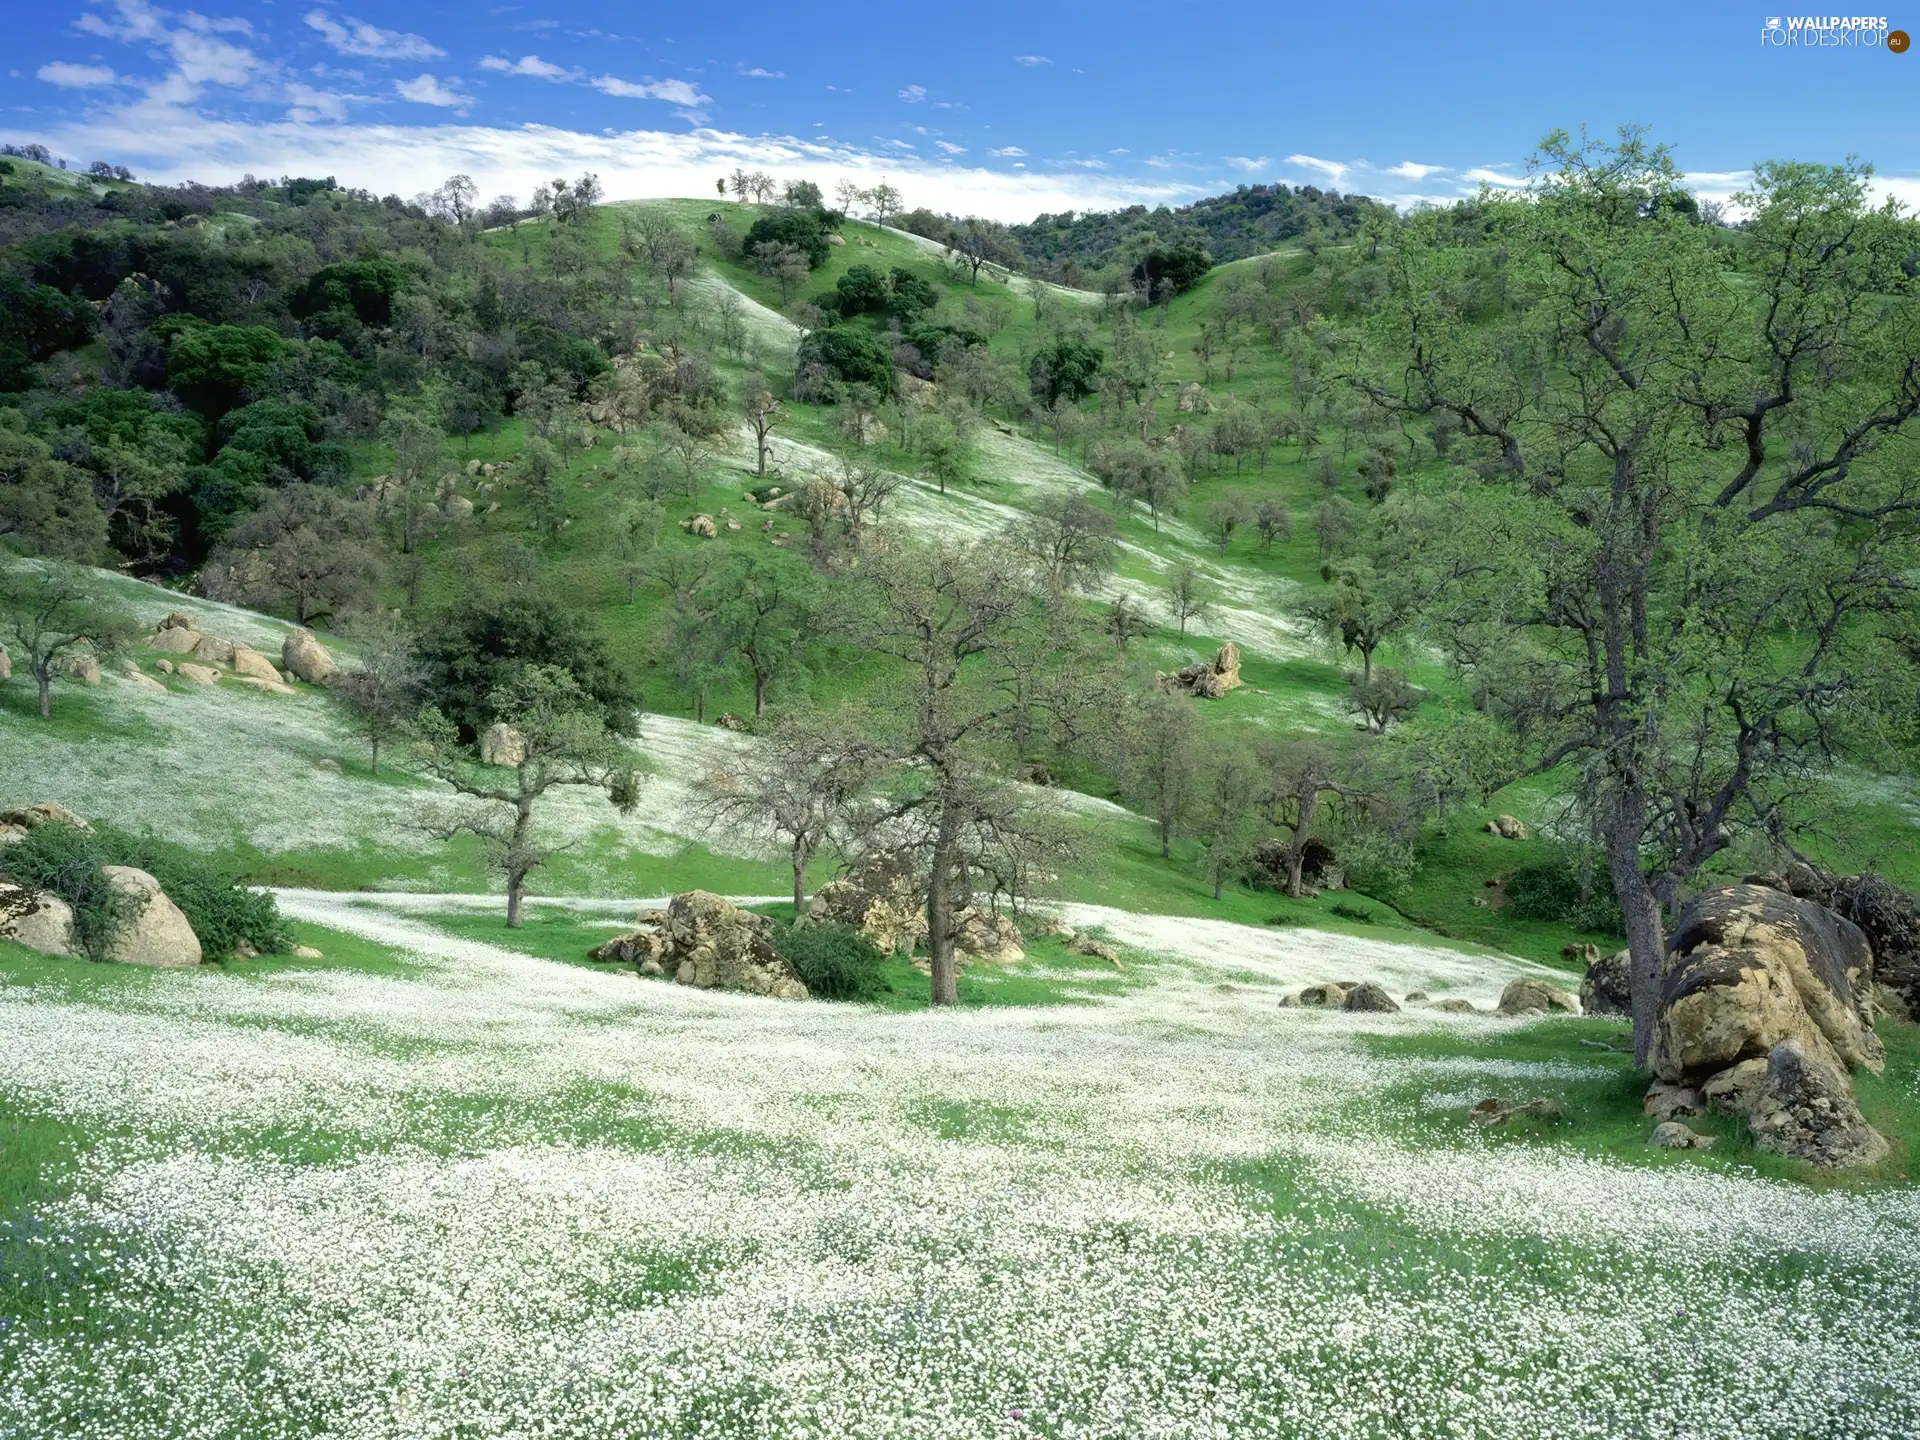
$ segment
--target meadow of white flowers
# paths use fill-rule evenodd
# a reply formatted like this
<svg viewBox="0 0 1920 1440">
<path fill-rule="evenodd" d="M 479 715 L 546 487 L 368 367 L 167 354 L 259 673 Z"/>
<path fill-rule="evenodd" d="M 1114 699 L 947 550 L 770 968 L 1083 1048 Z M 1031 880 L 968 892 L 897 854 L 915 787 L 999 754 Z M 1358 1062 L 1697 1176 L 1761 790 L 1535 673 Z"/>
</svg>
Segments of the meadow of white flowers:
<svg viewBox="0 0 1920 1440">
<path fill-rule="evenodd" d="M 0 1336 L 0 1436 L 215 1440 L 293 1437 L 1497 1437 L 1909 1437 L 1920 1430 L 1920 1196 L 1822 1194 L 1675 1159 L 1643 1169 L 1469 1138 L 1436 1150 L 1394 1123 L 1395 1097 L 1515 1093 L 1564 1066 L 1369 1057 L 1364 1034 L 1509 1022 L 1325 1015 L 1276 1009 L 1274 991 L 1168 961 L 1127 997 L 1097 1006 L 900 1015 L 700 993 L 449 938 L 417 913 L 338 897 L 290 895 L 293 913 L 394 946 L 409 963 L 398 975 L 319 969 L 263 976 L 89 972 L 73 986 L 0 987 L 0 1094 L 18 1114 L 65 1119 L 82 1135 L 63 1194 L 11 1223 Z"/>
</svg>

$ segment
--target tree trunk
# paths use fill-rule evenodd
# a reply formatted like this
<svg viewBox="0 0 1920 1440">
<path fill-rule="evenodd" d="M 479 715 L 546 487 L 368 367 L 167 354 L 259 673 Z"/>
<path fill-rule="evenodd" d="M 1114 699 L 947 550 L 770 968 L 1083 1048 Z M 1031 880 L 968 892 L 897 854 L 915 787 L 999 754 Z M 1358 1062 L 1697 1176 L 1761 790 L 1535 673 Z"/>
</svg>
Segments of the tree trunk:
<svg viewBox="0 0 1920 1440">
<path fill-rule="evenodd" d="M 957 1005 L 957 976 L 952 933 L 952 900 L 950 888 L 954 843 L 949 820 L 943 815 L 934 849 L 927 901 L 928 937 L 931 979 L 931 1004 L 936 1007 Z"/>
<path fill-rule="evenodd" d="M 1289 898 L 1302 899 L 1302 874 L 1304 859 L 1304 843 L 1297 840 L 1289 853 L 1288 872 L 1285 893 Z"/>
<path fill-rule="evenodd" d="M 1223 898 L 1224 882 L 1224 874 L 1216 874 L 1213 892 L 1213 899 L 1218 902 Z"/>
<path fill-rule="evenodd" d="M 508 871 L 507 882 L 507 928 L 522 928 L 521 905 L 525 879 L 525 871 L 516 869 Z"/>
<path fill-rule="evenodd" d="M 1159 824 L 1160 842 L 1160 852 L 1163 859 L 1170 859 L 1170 820 L 1163 816 Z"/>
<path fill-rule="evenodd" d="M 50 696 L 50 670 L 36 667 L 35 674 L 38 692 L 39 712 L 42 719 L 50 718 L 51 703 Z"/>
<path fill-rule="evenodd" d="M 376 735 L 370 738 L 371 756 L 371 767 L 372 773 L 376 778 L 379 774 L 380 740 Z"/>
<path fill-rule="evenodd" d="M 760 672 L 755 672 L 755 707 L 754 711 L 756 719 L 760 718 L 764 713 L 765 701 L 765 693 L 768 677 Z"/>
<path fill-rule="evenodd" d="M 1661 967 L 1665 946 L 1665 928 L 1660 905 L 1641 869 L 1639 852 L 1644 806 L 1644 799 L 1636 794 L 1621 798 L 1608 824 L 1605 844 L 1610 875 L 1623 910 L 1630 954 L 1630 993 L 1633 1027 L 1634 1065 L 1643 1071 L 1648 1068 L 1659 997 Z"/>
</svg>

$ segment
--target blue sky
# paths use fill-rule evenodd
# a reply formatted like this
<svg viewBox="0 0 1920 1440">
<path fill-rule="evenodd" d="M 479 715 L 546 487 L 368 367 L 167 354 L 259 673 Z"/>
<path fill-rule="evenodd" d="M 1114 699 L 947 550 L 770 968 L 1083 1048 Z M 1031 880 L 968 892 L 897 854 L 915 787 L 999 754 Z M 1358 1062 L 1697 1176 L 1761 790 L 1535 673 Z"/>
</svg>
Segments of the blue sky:
<svg viewBox="0 0 1920 1440">
<path fill-rule="evenodd" d="M 485 194 L 525 194 L 543 178 L 594 169 L 615 198 L 711 192 L 714 177 L 738 165 L 831 181 L 890 177 L 910 203 L 1016 219 L 1044 210 L 1182 200 L 1253 182 L 1319 183 L 1410 203 L 1518 181 L 1537 138 L 1553 127 L 1650 123 L 1708 195 L 1731 193 L 1760 158 L 1872 159 L 1889 191 L 1920 202 L 1920 51 L 1763 46 L 1766 4 L 1678 3 L 1621 6 L 1207 3 L 932 6 L 870 4 L 395 4 L 390 0 L 208 0 L 204 12 L 131 0 L 15 2 L 0 87 L 0 138 L 41 141 L 79 164 L 106 158 L 158 180 L 326 172 L 382 192 L 416 193 L 456 170 L 472 174 Z"/>
</svg>

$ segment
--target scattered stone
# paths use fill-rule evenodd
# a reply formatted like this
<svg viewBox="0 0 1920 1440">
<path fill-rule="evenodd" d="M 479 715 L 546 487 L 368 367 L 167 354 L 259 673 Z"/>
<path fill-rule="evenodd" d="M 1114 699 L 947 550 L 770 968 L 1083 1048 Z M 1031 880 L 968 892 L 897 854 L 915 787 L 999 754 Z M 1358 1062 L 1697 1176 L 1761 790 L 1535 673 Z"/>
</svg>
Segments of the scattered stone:
<svg viewBox="0 0 1920 1440">
<path fill-rule="evenodd" d="M 1768 1057 L 1766 1074 L 1747 1118 L 1756 1145 L 1825 1170 L 1834 1170 L 1877 1164 L 1891 1152 L 1888 1141 L 1866 1121 L 1855 1102 L 1851 1080 L 1845 1068 L 1828 1055 L 1793 1038 L 1776 1045 Z"/>
<path fill-rule="evenodd" d="M 324 958 L 322 951 L 310 946 L 302 944 L 294 947 L 290 953 L 294 958 L 307 959 L 317 959 Z"/>
<path fill-rule="evenodd" d="M 1176 403 L 1179 413 L 1210 413 L 1213 408 L 1212 401 L 1205 388 L 1199 382 L 1187 382 L 1180 389 Z"/>
<path fill-rule="evenodd" d="M 267 657 L 245 646 L 233 646 L 230 664 L 237 674 L 277 685 L 283 684 L 279 671 Z"/>
<path fill-rule="evenodd" d="M 714 519 L 710 514 L 700 513 L 681 523 L 690 534 L 704 538 L 717 538 L 718 530 Z"/>
<path fill-rule="evenodd" d="M 1408 993 L 1404 998 L 1403 1004 L 1411 1004 L 1427 1003 L 1430 999 L 1426 991 L 1414 991 Z"/>
<path fill-rule="evenodd" d="M 676 895 L 669 904 L 665 929 L 669 950 L 661 965 L 681 984 L 703 989 L 725 989 L 781 999 L 807 999 L 809 993 L 790 963 L 776 953 L 771 942 L 772 922 L 763 916 L 739 909 L 719 895 L 697 890 Z"/>
<path fill-rule="evenodd" d="M 1591 1015 L 1632 1015 L 1630 990 L 1631 952 L 1623 949 L 1608 957 L 1590 959 L 1579 993 L 1582 1012 Z M 1593 952 L 1598 948 L 1590 945 L 1585 948 Z"/>
<path fill-rule="evenodd" d="M 1341 1008 L 1348 1012 L 1399 1013 L 1401 1009 L 1384 988 L 1372 982 L 1364 982 L 1346 991 L 1341 1003 Z"/>
<path fill-rule="evenodd" d="M 140 897 L 140 910 L 115 941 L 109 958 L 122 963 L 164 968 L 192 968 L 202 963 L 202 946 L 186 918 L 150 873 L 130 866 L 102 866 L 102 873 L 124 894 Z"/>
<path fill-rule="evenodd" d="M 517 767 L 524 763 L 527 757 L 526 739 L 513 727 L 505 722 L 497 722 L 483 731 L 479 739 L 479 757 L 482 764 L 493 766 Z"/>
<path fill-rule="evenodd" d="M 1509 982 L 1503 991 L 1496 1009 L 1497 1013 L 1508 1016 L 1540 1015 L 1556 1011 L 1571 1014 L 1579 1014 L 1579 1002 L 1574 996 L 1541 980 L 1532 978 L 1519 978 Z"/>
<path fill-rule="evenodd" d="M 204 635 L 199 638 L 194 648 L 194 652 L 200 660 L 208 664 L 227 666 L 233 666 L 236 648 L 232 642 L 216 636 Z"/>
<path fill-rule="evenodd" d="M 1472 1003 L 1463 999 L 1451 998 L 1434 1002 L 1434 1008 L 1440 1012 L 1455 1014 L 1474 1014 L 1481 1013 Z"/>
<path fill-rule="evenodd" d="M 1513 1105 L 1496 1097 L 1487 1097 L 1476 1103 L 1469 1111 L 1469 1120 L 1477 1126 L 1488 1127 L 1501 1125 L 1517 1115 L 1524 1115 L 1552 1122 L 1562 1118 L 1562 1111 L 1558 1104 L 1549 1098 L 1543 1097 Z"/>
<path fill-rule="evenodd" d="M 1197 698 L 1216 699 L 1243 685 L 1240 675 L 1240 654 L 1236 644 L 1229 642 L 1220 647 L 1213 661 L 1196 663 L 1171 674 L 1157 673 L 1154 681 L 1157 690 L 1164 694 L 1193 696 Z"/>
<path fill-rule="evenodd" d="M 283 643 L 281 660 L 285 669 L 306 683 L 318 686 L 329 685 L 338 668 L 328 650 L 320 644 L 310 630 L 300 628 L 293 631 Z"/>
<path fill-rule="evenodd" d="M 161 673 L 166 674 L 170 674 L 174 673 L 175 667 L 173 662 L 165 657 L 156 661 L 156 669 Z"/>
<path fill-rule="evenodd" d="M 221 678 L 221 672 L 208 666 L 184 661 L 178 667 L 177 673 L 196 684 L 207 685 L 216 684 Z"/>
<path fill-rule="evenodd" d="M 1678 1120 L 1666 1120 L 1657 1125 L 1649 1136 L 1648 1145 L 1653 1147 L 1675 1149 L 1707 1149 L 1714 1145 L 1716 1137 L 1700 1134 Z"/>
<path fill-rule="evenodd" d="M 1643 1114 L 1658 1121 L 1664 1121 L 1686 1116 L 1697 1116 L 1705 1114 L 1708 1107 L 1703 1093 L 1691 1086 L 1677 1085 L 1655 1080 L 1643 1100 Z"/>
<path fill-rule="evenodd" d="M 1303 1007 L 1337 1009 L 1344 1005 L 1346 991 L 1342 986 L 1328 981 L 1309 986 L 1298 992 L 1297 1001 Z"/>
<path fill-rule="evenodd" d="M 1514 816 L 1503 814 L 1486 823 L 1486 832 L 1508 840 L 1523 841 L 1530 838 L 1529 826 Z"/>
<path fill-rule="evenodd" d="M 64 824 L 92 834 L 93 826 L 68 808 L 53 802 L 38 802 L 22 807 L 0 810 L 0 826 L 17 827 L 23 831 L 35 829 L 47 824 Z"/>
<path fill-rule="evenodd" d="M 73 943 L 71 909 L 63 900 L 48 892 L 31 889 L 0 877 L 0 938 L 13 941 L 48 956 L 70 956 L 79 954 Z"/>
</svg>

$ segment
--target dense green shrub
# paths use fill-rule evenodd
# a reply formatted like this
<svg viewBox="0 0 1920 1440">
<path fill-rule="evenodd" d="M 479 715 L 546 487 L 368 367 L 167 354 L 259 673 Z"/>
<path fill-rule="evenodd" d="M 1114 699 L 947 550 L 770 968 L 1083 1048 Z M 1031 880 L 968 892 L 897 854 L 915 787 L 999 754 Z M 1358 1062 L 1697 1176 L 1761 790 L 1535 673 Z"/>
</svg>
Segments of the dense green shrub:
<svg viewBox="0 0 1920 1440">
<path fill-rule="evenodd" d="M 1101 348 L 1062 334 L 1048 347 L 1036 353 L 1030 363 L 1029 372 L 1032 394 L 1045 399 L 1050 405 L 1063 396 L 1070 401 L 1077 401 L 1092 393 L 1095 380 L 1102 367 L 1104 357 Z"/>
<path fill-rule="evenodd" d="M 137 920 L 142 901 L 115 888 L 101 870 L 106 865 L 130 866 L 149 872 L 186 917 L 208 958 L 225 958 L 244 943 L 263 955 L 291 949 L 291 941 L 273 896 L 246 888 L 235 873 L 219 861 L 145 833 L 137 834 L 103 823 L 90 831 L 52 822 L 32 828 L 23 840 L 0 850 L 0 875 L 59 896 L 73 909 L 75 941 L 89 958 L 106 959 L 121 929 Z"/>
<path fill-rule="evenodd" d="M 1591 853 L 1574 846 L 1552 847 L 1547 853 L 1520 866 L 1509 878 L 1505 887 L 1512 914 L 1519 918 L 1572 924 L 1580 929 L 1624 935 L 1624 916 L 1605 868 Z"/>
<path fill-rule="evenodd" d="M 622 736 L 636 733 L 639 698 L 632 681 L 595 628 L 580 611 L 546 592 L 517 590 L 509 593 L 488 591 L 470 594 L 424 629 L 417 648 L 424 702 L 433 705 L 471 737 L 494 722 L 491 697 L 529 664 L 551 665 L 566 670 L 583 691 L 602 706 L 609 729 Z"/>
<path fill-rule="evenodd" d="M 814 330 L 802 341 L 797 358 L 798 373 L 827 381 L 824 387 L 810 381 L 811 393 L 821 400 L 838 399 L 834 385 L 866 384 L 880 397 L 890 396 L 896 386 L 891 348 L 880 337 L 865 329 L 847 325 L 836 325 Z"/>
<path fill-rule="evenodd" d="M 844 924 L 822 922 L 775 927 L 773 946 L 793 967 L 814 998 L 833 1000 L 859 1000 L 873 997 L 886 989 L 882 972 L 886 957 L 861 930 Z"/>
<path fill-rule="evenodd" d="M 819 211 L 793 210 L 764 215 L 751 226 L 743 243 L 744 253 L 751 258 L 755 253 L 755 247 L 763 243 L 787 244 L 795 247 L 806 255 L 810 269 L 816 269 L 827 260 L 831 248 Z"/>
</svg>

